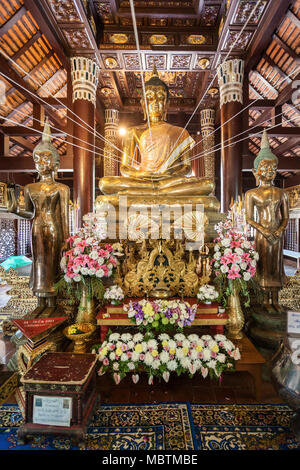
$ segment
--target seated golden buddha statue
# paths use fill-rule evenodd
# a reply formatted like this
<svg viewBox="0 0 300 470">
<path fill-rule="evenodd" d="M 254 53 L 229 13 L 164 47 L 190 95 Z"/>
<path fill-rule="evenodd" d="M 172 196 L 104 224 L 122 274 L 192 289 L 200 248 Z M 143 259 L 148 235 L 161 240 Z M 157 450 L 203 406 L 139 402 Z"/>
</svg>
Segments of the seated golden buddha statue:
<svg viewBox="0 0 300 470">
<path fill-rule="evenodd" d="M 148 195 L 189 196 L 209 196 L 214 190 L 214 180 L 210 178 L 200 178 L 192 176 L 191 157 L 191 149 L 194 145 L 194 141 L 186 129 L 166 123 L 167 105 L 169 93 L 167 85 L 160 79 L 155 66 L 151 77 L 145 84 L 146 104 L 143 98 L 141 102 L 146 123 L 129 129 L 125 140 L 120 170 L 121 176 L 105 176 L 100 180 L 99 187 L 103 194 L 108 195 L 116 194 L 121 195 L 139 195 L 144 196 Z"/>
</svg>

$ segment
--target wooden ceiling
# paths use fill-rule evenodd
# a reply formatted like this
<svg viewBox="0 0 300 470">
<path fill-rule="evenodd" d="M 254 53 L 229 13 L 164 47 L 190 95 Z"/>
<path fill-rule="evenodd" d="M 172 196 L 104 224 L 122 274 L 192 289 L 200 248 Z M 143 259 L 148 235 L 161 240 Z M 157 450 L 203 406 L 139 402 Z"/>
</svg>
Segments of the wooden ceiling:
<svg viewBox="0 0 300 470">
<path fill-rule="evenodd" d="M 134 0 L 139 42 L 135 40 L 129 0 L 0 0 L 0 69 L 6 89 L 6 101 L 0 101 L 1 128 L 4 156 L 29 156 L 40 137 L 42 118 L 46 111 L 55 130 L 55 143 L 61 155 L 65 155 L 67 149 L 64 134 L 68 130 L 66 105 L 71 106 L 69 80 L 69 56 L 78 55 L 94 57 L 101 69 L 97 94 L 97 118 L 103 127 L 103 108 L 112 107 L 120 110 L 121 118 L 134 122 L 140 110 L 141 76 L 140 61 L 147 75 L 155 64 L 170 88 L 170 120 L 184 126 L 197 106 L 197 112 L 189 124 L 189 131 L 194 134 L 200 129 L 199 112 L 202 107 L 213 106 L 218 110 L 219 102 L 218 95 L 209 94 L 210 88 L 217 88 L 216 67 L 226 57 L 241 57 L 245 60 L 246 74 L 245 86 L 250 90 L 245 93 L 245 105 L 249 106 L 248 124 L 256 133 L 261 126 L 279 124 L 271 133 L 271 144 L 276 154 L 292 158 L 300 156 L 299 135 L 297 131 L 300 121 L 299 98 L 295 97 L 295 82 L 300 79 L 299 55 L 300 43 L 300 0 L 262 0 L 257 7 L 258 0 Z M 260 139 L 254 136 L 250 138 L 245 147 L 245 154 L 252 155 L 258 153 Z M 255 13 L 246 26 L 244 26 L 255 6 Z M 286 171 L 284 175 L 289 177 L 294 171 Z M 30 131 L 22 126 L 33 126 Z"/>
</svg>

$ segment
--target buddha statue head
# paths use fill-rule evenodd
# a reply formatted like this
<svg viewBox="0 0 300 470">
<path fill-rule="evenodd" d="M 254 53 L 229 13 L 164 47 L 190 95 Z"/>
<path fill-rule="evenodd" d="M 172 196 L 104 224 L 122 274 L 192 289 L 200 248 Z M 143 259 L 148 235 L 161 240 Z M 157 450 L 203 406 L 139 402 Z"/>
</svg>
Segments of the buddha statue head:
<svg viewBox="0 0 300 470">
<path fill-rule="evenodd" d="M 147 114 L 146 105 L 147 105 L 149 117 L 150 122 L 154 123 L 159 121 L 166 120 L 167 110 L 167 104 L 169 96 L 169 90 L 167 84 L 160 79 L 155 65 L 154 65 L 151 77 L 145 84 L 145 92 L 147 104 L 145 103 L 144 96 L 141 100 L 141 103 L 144 115 L 144 120 L 148 119 L 147 118 Z"/>
<path fill-rule="evenodd" d="M 33 152 L 33 158 L 35 165 L 37 172 L 38 170 L 39 175 L 56 174 L 59 167 L 60 160 L 59 159 L 59 154 L 57 150 L 51 142 L 51 132 L 48 117 L 46 117 L 45 122 L 44 129 L 41 142 L 36 146 Z"/>
<path fill-rule="evenodd" d="M 272 153 L 270 147 L 266 130 L 264 130 L 261 142 L 261 148 L 259 153 L 254 161 L 254 167 L 252 171 L 255 177 L 257 186 L 261 183 L 272 183 L 274 180 L 276 175 L 278 163 L 278 159 L 275 154 Z"/>
</svg>

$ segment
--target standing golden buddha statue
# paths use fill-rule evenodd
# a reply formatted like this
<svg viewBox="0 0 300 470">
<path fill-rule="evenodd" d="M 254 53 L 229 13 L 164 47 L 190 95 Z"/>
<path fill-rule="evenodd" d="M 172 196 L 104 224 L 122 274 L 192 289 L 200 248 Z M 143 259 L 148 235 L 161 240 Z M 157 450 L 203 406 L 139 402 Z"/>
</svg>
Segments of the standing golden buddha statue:
<svg viewBox="0 0 300 470">
<path fill-rule="evenodd" d="M 41 316 L 46 317 L 51 316 L 55 310 L 56 291 L 54 286 L 59 276 L 61 252 L 64 242 L 69 237 L 69 187 L 55 181 L 54 175 L 59 165 L 59 155 L 57 150 L 51 143 L 51 135 L 48 119 L 45 124 L 42 140 L 34 149 L 33 156 L 35 167 L 39 175 L 39 181 L 25 186 L 24 191 L 25 208 L 23 210 L 19 205 L 13 188 L 8 190 L 8 202 L 7 207 L 8 211 L 27 219 L 33 220 L 31 234 L 32 259 L 33 259 L 30 282 L 30 287 L 38 300 L 38 307 L 30 314 L 30 318 Z"/>
<path fill-rule="evenodd" d="M 264 302 L 262 310 L 262 317 L 254 315 L 259 324 L 262 319 L 262 322 L 259 326 L 266 330 L 273 324 L 275 330 L 268 335 L 266 331 L 260 334 L 272 344 L 272 338 L 282 334 L 277 330 L 284 329 L 282 314 L 283 310 L 279 305 L 278 300 L 279 291 L 282 287 L 284 282 L 283 251 L 283 244 L 284 234 L 289 218 L 289 206 L 287 193 L 282 189 L 274 186 L 274 180 L 276 175 L 278 160 L 276 156 L 271 152 L 266 131 L 264 131 L 261 143 L 261 149 L 254 161 L 254 167 L 253 171 L 258 187 L 247 191 L 245 197 L 245 206 L 247 223 L 251 225 L 255 230 L 255 243 L 259 258 L 257 265 L 257 275 L 258 281 L 264 293 Z M 268 326 L 262 324 L 267 318 L 270 315 Z M 276 323 L 276 316 L 279 318 Z"/>
</svg>

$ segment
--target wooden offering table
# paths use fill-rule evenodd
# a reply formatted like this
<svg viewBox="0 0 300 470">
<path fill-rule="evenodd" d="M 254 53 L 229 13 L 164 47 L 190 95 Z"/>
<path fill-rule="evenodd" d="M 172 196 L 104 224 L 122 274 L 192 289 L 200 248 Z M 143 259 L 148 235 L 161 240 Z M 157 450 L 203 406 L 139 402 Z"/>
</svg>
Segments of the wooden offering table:
<svg viewBox="0 0 300 470">
<path fill-rule="evenodd" d="M 97 325 L 100 325 L 100 337 L 101 343 L 103 342 L 110 326 L 134 326 L 123 307 L 131 301 L 137 301 L 142 300 L 137 298 L 125 298 L 123 302 L 119 305 L 114 305 L 110 304 L 101 308 L 97 316 Z M 192 322 L 192 326 L 210 326 L 213 334 L 224 334 L 224 327 L 227 323 L 228 315 L 225 313 L 219 313 L 218 310 L 219 306 L 215 301 L 211 304 L 198 304 L 197 312 L 194 321 Z M 188 302 L 191 306 L 198 302 L 195 298 L 185 298 L 184 301 Z"/>
<path fill-rule="evenodd" d="M 262 367 L 266 362 L 262 355 L 259 353 L 248 337 L 244 336 L 241 340 L 234 341 L 235 345 L 240 349 L 241 358 L 236 364 L 236 371 L 246 371 L 254 378 L 255 397 L 258 402 L 260 402 L 262 393 Z"/>
<path fill-rule="evenodd" d="M 79 443 L 83 441 L 89 421 L 97 403 L 96 380 L 96 368 L 97 358 L 95 354 L 53 353 L 45 353 L 39 361 L 34 364 L 20 380 L 24 384 L 25 404 L 25 424 L 21 426 L 18 432 L 19 443 L 24 443 L 28 436 L 39 434 L 66 435 Z"/>
</svg>

